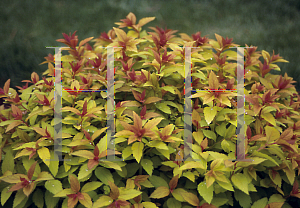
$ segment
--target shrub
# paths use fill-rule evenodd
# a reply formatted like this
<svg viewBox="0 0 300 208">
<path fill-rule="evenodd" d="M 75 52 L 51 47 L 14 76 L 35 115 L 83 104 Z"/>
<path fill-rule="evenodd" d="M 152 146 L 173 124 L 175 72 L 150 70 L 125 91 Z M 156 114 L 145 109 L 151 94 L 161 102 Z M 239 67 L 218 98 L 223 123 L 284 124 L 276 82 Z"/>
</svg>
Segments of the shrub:
<svg viewBox="0 0 300 208">
<path fill-rule="evenodd" d="M 103 207 L 115 208 L 125 207 L 144 208 L 161 207 L 199 207 L 265 207 L 269 208 L 299 206 L 296 199 L 300 198 L 298 183 L 300 157 L 298 151 L 300 124 L 299 108 L 300 98 L 295 89 L 292 77 L 270 74 L 271 69 L 280 70 L 276 62 L 286 62 L 281 56 L 262 51 L 257 51 L 257 47 L 247 48 L 245 52 L 245 122 L 246 126 L 245 157 L 251 161 L 236 160 L 236 129 L 237 125 L 236 100 L 237 77 L 236 46 L 230 39 L 215 35 L 216 40 L 201 36 L 200 32 L 189 36 L 183 33 L 176 37 L 174 30 L 150 27 L 153 32 L 147 32 L 141 28 L 155 18 L 143 18 L 137 24 L 135 15 L 131 13 L 116 24 L 120 26 L 102 34 L 89 45 L 90 37 L 79 42 L 75 31 L 72 35 L 63 34 L 64 39 L 56 40 L 69 46 L 68 54 L 62 56 L 62 84 L 65 89 L 62 93 L 62 140 L 61 153 L 64 160 L 60 161 L 55 157 L 54 120 L 54 82 L 55 71 L 53 54 L 45 57 L 48 68 L 44 73 L 47 77 L 40 78 L 36 73 L 32 73 L 31 80 L 25 80 L 26 85 L 19 88 L 18 92 L 10 87 L 10 79 L 0 90 L 0 95 L 11 108 L 0 107 L 1 169 L 1 205 L 17 207 Z M 114 142 L 116 158 L 121 160 L 104 160 L 113 154 L 107 146 L 107 76 L 108 62 L 107 51 L 104 47 L 114 47 L 115 53 L 115 135 Z M 184 144 L 185 72 L 185 51 L 183 47 L 198 47 L 191 49 L 192 84 L 193 90 L 204 90 L 192 94 L 192 142 Z M 191 154 L 183 154 L 188 144 L 191 149 Z M 120 28 L 128 28 L 127 32 Z"/>
</svg>

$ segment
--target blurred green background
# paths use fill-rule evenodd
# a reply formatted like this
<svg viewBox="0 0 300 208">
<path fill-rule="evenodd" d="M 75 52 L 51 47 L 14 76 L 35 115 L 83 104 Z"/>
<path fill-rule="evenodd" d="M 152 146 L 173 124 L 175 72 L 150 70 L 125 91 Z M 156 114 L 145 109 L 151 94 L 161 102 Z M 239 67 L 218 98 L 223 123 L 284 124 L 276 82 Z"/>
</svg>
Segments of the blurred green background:
<svg viewBox="0 0 300 208">
<path fill-rule="evenodd" d="M 5 81 L 10 78 L 13 86 L 21 86 L 24 79 L 30 79 L 30 74 L 34 71 L 40 74 L 47 69 L 47 65 L 39 65 L 49 53 L 54 54 L 54 50 L 44 48 L 48 46 L 63 46 L 54 40 L 62 38 L 62 33 L 69 33 L 78 30 L 77 34 L 80 40 L 92 36 L 96 38 L 103 32 L 109 30 L 121 19 L 125 18 L 128 13 L 132 12 L 136 15 L 138 20 L 144 17 L 156 16 L 156 20 L 145 26 L 156 26 L 179 30 L 177 34 L 181 32 L 190 34 L 200 31 L 205 35 L 214 39 L 214 32 L 224 37 L 233 38 L 234 42 L 241 45 L 251 45 L 258 46 L 258 51 L 263 49 L 271 53 L 273 49 L 291 63 L 279 63 L 282 71 L 277 73 L 283 74 L 286 72 L 297 81 L 296 87 L 300 92 L 300 78 L 299 51 L 297 47 L 300 45 L 300 0 L 250 0 L 246 1 L 236 0 L 205 0 L 201 1 L 191 0 L 172 1 L 140 0 L 117 0 L 85 1 L 31 0 L 6 0 L 1 2 L 0 23 L 1 27 L 0 38 L 0 88 L 4 85 Z"/>
</svg>

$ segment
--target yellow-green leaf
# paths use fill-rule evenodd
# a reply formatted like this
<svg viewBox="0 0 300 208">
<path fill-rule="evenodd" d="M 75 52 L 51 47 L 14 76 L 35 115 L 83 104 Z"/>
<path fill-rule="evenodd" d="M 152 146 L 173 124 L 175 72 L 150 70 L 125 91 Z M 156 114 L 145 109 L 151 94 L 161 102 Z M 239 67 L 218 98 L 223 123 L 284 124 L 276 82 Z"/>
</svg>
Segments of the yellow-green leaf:
<svg viewBox="0 0 300 208">
<path fill-rule="evenodd" d="M 113 199 L 111 197 L 107 196 L 101 196 L 98 200 L 97 199 L 93 205 L 93 208 L 99 208 L 104 207 L 110 205 L 113 201 Z"/>
<path fill-rule="evenodd" d="M 204 110 L 204 116 L 207 123 L 208 124 L 210 124 L 213 120 L 215 117 L 217 113 L 217 106 L 213 106 L 215 107 L 205 107 Z"/>
<path fill-rule="evenodd" d="M 205 168 L 200 162 L 192 161 L 190 162 L 185 162 L 185 164 L 180 167 L 179 170 L 183 171 L 184 170 L 195 168 L 205 169 Z"/>
<path fill-rule="evenodd" d="M 144 144 L 141 142 L 135 142 L 132 146 L 132 153 L 133 155 L 137 161 L 139 163 L 143 154 L 143 152 Z"/>
<path fill-rule="evenodd" d="M 119 194 L 120 192 L 119 199 L 125 200 L 129 200 L 134 198 L 140 195 L 141 194 L 143 193 L 135 189 L 129 189 L 122 187 L 120 188 L 119 189 Z"/>
<path fill-rule="evenodd" d="M 202 182 L 198 185 L 197 189 L 199 193 L 203 198 L 206 202 L 210 204 L 213 198 L 213 194 L 214 190 L 213 186 L 209 186 L 209 188 L 207 188 L 206 182 Z"/>
<path fill-rule="evenodd" d="M 56 194 L 63 190 L 62 187 L 62 183 L 58 180 L 49 180 L 45 182 L 45 188 L 49 191 L 54 194 Z"/>
<path fill-rule="evenodd" d="M 88 192 L 93 191 L 101 186 L 103 183 L 96 181 L 91 182 L 87 183 L 82 187 L 81 192 Z"/>
<path fill-rule="evenodd" d="M 41 148 L 37 150 L 39 156 L 48 167 L 49 167 L 50 163 L 50 159 L 51 155 L 50 157 L 50 152 L 48 148 L 44 147 Z"/>
<path fill-rule="evenodd" d="M 248 182 L 247 178 L 244 174 L 240 173 L 236 173 L 238 174 L 234 174 L 231 179 L 233 183 L 236 187 L 242 191 L 247 194 L 249 194 L 248 189 Z"/>
</svg>

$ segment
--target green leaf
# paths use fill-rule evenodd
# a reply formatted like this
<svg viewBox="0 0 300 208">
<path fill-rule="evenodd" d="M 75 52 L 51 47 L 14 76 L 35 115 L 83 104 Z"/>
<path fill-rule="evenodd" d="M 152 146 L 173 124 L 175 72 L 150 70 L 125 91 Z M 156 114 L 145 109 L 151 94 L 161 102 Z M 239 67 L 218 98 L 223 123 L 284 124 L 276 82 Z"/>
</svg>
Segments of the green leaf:
<svg viewBox="0 0 300 208">
<path fill-rule="evenodd" d="M 3 189 L 1 192 L 1 205 L 3 206 L 9 198 L 13 192 L 7 192 L 10 188 L 12 185 L 10 185 L 4 188 Z"/>
<path fill-rule="evenodd" d="M 111 197 L 107 196 L 103 196 L 99 197 L 99 199 L 96 199 L 98 200 L 94 202 L 93 207 L 94 208 L 98 208 L 107 206 L 111 204 L 112 202 L 113 204 L 113 199 Z"/>
<path fill-rule="evenodd" d="M 173 86 L 164 86 L 162 87 L 161 88 L 161 89 L 169 92 L 173 94 L 176 94 Z"/>
<path fill-rule="evenodd" d="M 268 204 L 275 202 L 285 202 L 285 199 L 281 196 L 283 195 L 277 194 L 273 194 L 269 199 Z"/>
<path fill-rule="evenodd" d="M 96 181 L 91 182 L 87 183 L 82 187 L 81 192 L 89 192 L 94 190 L 100 187 L 103 183 Z"/>
<path fill-rule="evenodd" d="M 208 124 L 210 124 L 213 120 L 215 117 L 217 113 L 217 106 L 213 106 L 215 107 L 205 107 L 203 113 L 204 111 L 204 116 L 207 123 Z"/>
<path fill-rule="evenodd" d="M 178 201 L 174 198 L 170 198 L 167 200 L 167 204 L 168 208 L 181 208 L 182 206 L 181 207 L 181 202 Z"/>
<path fill-rule="evenodd" d="M 39 208 L 43 208 L 44 206 L 44 192 L 40 189 L 36 189 L 33 195 L 32 199 L 35 205 Z"/>
<path fill-rule="evenodd" d="M 190 204 L 194 206 L 199 206 L 199 202 L 200 203 L 198 198 L 195 194 L 187 192 L 183 192 L 185 193 L 182 193 L 182 195 L 185 201 L 186 201 Z"/>
<path fill-rule="evenodd" d="M 141 194 L 143 193 L 135 189 L 129 189 L 122 187 L 120 188 L 119 189 L 119 194 L 120 192 L 119 199 L 128 200 L 132 199 L 140 195 Z"/>
<path fill-rule="evenodd" d="M 202 182 L 198 185 L 197 189 L 199 193 L 203 198 L 206 202 L 210 204 L 213 198 L 214 189 L 212 185 L 208 188 L 207 187 L 206 182 Z"/>
<path fill-rule="evenodd" d="M 85 163 L 85 164 L 81 166 L 78 174 L 78 180 L 82 180 L 83 179 L 93 172 L 94 168 L 93 168 L 89 170 L 87 166 L 87 163 Z"/>
<path fill-rule="evenodd" d="M 142 159 L 141 162 L 141 164 L 145 171 L 151 176 L 154 168 L 153 166 L 153 162 L 151 160 L 147 159 Z"/>
<path fill-rule="evenodd" d="M 228 153 L 230 153 L 230 145 L 228 141 L 224 139 L 223 140 L 221 143 L 221 146 L 224 151 Z"/>
<path fill-rule="evenodd" d="M 225 189 L 233 192 L 234 190 L 231 184 L 232 183 L 228 183 L 220 181 L 217 180 L 217 182 L 221 187 Z"/>
<path fill-rule="evenodd" d="M 204 135 L 204 136 L 208 137 L 208 138 L 213 140 L 216 141 L 216 135 L 213 131 L 207 130 L 202 130 L 202 131 Z"/>
<path fill-rule="evenodd" d="M 247 178 L 244 174 L 240 173 L 239 173 L 232 175 L 231 179 L 234 185 L 242 191 L 247 194 L 249 194 L 248 189 L 248 182 Z"/>
<path fill-rule="evenodd" d="M 27 198 L 25 194 L 24 194 L 22 189 L 18 190 L 14 198 L 13 204 L 13 208 L 14 208 L 20 204 L 25 198 Z"/>
<path fill-rule="evenodd" d="M 139 163 L 143 154 L 143 152 L 144 144 L 141 142 L 135 142 L 132 146 L 131 148 L 132 150 L 133 155 L 137 161 Z"/>
<path fill-rule="evenodd" d="M 45 184 L 45 188 L 54 195 L 63 190 L 62 187 L 62 183 L 58 180 L 48 180 L 50 181 L 46 181 Z"/>
<path fill-rule="evenodd" d="M 4 173 L 9 170 L 9 171 L 14 172 L 14 158 L 11 147 L 8 147 L 6 150 L 6 151 L 2 164 L 1 169 L 2 167 L 2 173 Z"/>
<path fill-rule="evenodd" d="M 164 186 L 161 186 L 159 187 L 155 190 L 154 191 L 150 196 L 150 198 L 153 198 L 158 199 L 163 198 L 169 195 L 170 193 L 170 192 L 169 188 L 168 188 Z"/>
<path fill-rule="evenodd" d="M 182 188 L 178 188 L 174 190 L 173 190 L 172 194 L 175 199 L 181 202 L 185 202 L 185 201 L 182 195 L 184 193 L 188 191 L 184 191 L 186 190 Z"/>
<path fill-rule="evenodd" d="M 161 186 L 165 186 L 165 187 L 169 188 L 168 183 L 162 178 L 158 176 L 154 175 L 153 175 L 149 177 L 149 179 L 152 184 L 155 188 L 157 188 Z"/>
<path fill-rule="evenodd" d="M 268 202 L 268 198 L 267 197 L 263 197 L 265 198 L 262 198 L 253 203 L 253 206 L 252 204 L 251 208 L 264 207 L 266 206 Z"/>
<path fill-rule="evenodd" d="M 114 183 L 114 180 L 112 175 L 110 171 L 107 169 L 103 167 L 97 167 L 95 171 L 95 174 L 98 179 L 102 182 L 107 185 L 109 185 L 108 181 L 112 181 L 110 182 Z"/>
<path fill-rule="evenodd" d="M 235 198 L 243 208 L 250 208 L 251 206 L 252 201 L 250 196 L 239 190 L 235 190 L 234 192 L 234 196 Z"/>
<path fill-rule="evenodd" d="M 251 154 L 254 156 L 265 158 L 271 161 L 277 166 L 279 166 L 279 164 L 272 158 L 266 154 L 265 154 L 261 152 L 255 151 Z"/>
<path fill-rule="evenodd" d="M 158 109 L 167 114 L 171 114 L 172 113 L 170 108 L 167 104 L 163 103 L 156 103 L 155 105 Z"/>
<path fill-rule="evenodd" d="M 189 172 L 185 172 L 184 171 L 183 176 L 187 177 L 190 181 L 195 182 L 195 175 L 191 172 L 187 171 Z"/>
</svg>

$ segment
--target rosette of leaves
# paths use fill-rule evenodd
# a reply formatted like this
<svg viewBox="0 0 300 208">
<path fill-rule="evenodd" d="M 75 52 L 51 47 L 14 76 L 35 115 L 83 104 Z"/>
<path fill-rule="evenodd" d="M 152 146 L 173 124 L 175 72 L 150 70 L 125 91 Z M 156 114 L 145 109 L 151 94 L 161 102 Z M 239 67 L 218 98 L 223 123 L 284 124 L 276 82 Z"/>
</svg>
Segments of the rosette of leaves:
<svg viewBox="0 0 300 208">
<path fill-rule="evenodd" d="M 150 27 L 150 32 L 145 30 L 144 24 L 154 20 L 154 17 L 143 18 L 137 22 L 135 15 L 130 12 L 126 18 L 117 23 L 118 27 L 103 33 L 97 38 L 90 37 L 80 41 L 75 32 L 57 40 L 69 47 L 67 51 L 63 51 L 61 68 L 62 98 L 62 144 L 61 148 L 62 162 L 55 155 L 54 121 L 55 87 L 55 55 L 51 54 L 45 57 L 48 67 L 41 79 L 36 73 L 32 73 L 31 80 L 24 80 L 25 85 L 16 89 L 11 88 L 9 79 L 0 90 L 0 96 L 10 108 L 0 106 L 1 205 L 5 207 L 100 207 L 119 208 L 186 207 L 208 208 L 221 207 L 265 207 L 269 208 L 286 207 L 299 207 L 299 168 L 300 162 L 299 149 L 300 121 L 299 110 L 300 98 L 293 85 L 295 81 L 286 74 L 284 76 L 271 74 L 271 70 L 280 70 L 277 62 L 288 62 L 275 53 L 271 55 L 266 51 L 257 51 L 257 47 L 252 46 L 245 49 L 244 78 L 245 108 L 245 122 L 247 126 L 245 134 L 245 161 L 236 160 L 237 94 L 237 61 L 236 45 L 231 39 L 215 34 L 215 40 L 201 35 L 201 32 L 189 35 L 165 28 Z M 108 56 L 106 47 L 114 47 L 115 133 L 114 138 L 107 138 L 107 64 Z M 184 142 L 185 76 L 185 47 L 191 47 L 192 105 L 192 136 L 189 143 Z M 107 147 L 107 139 L 113 139 L 114 151 Z M 189 145 L 190 153 L 186 154 L 186 145 Z M 115 160 L 107 160 L 114 154 Z"/>
</svg>

